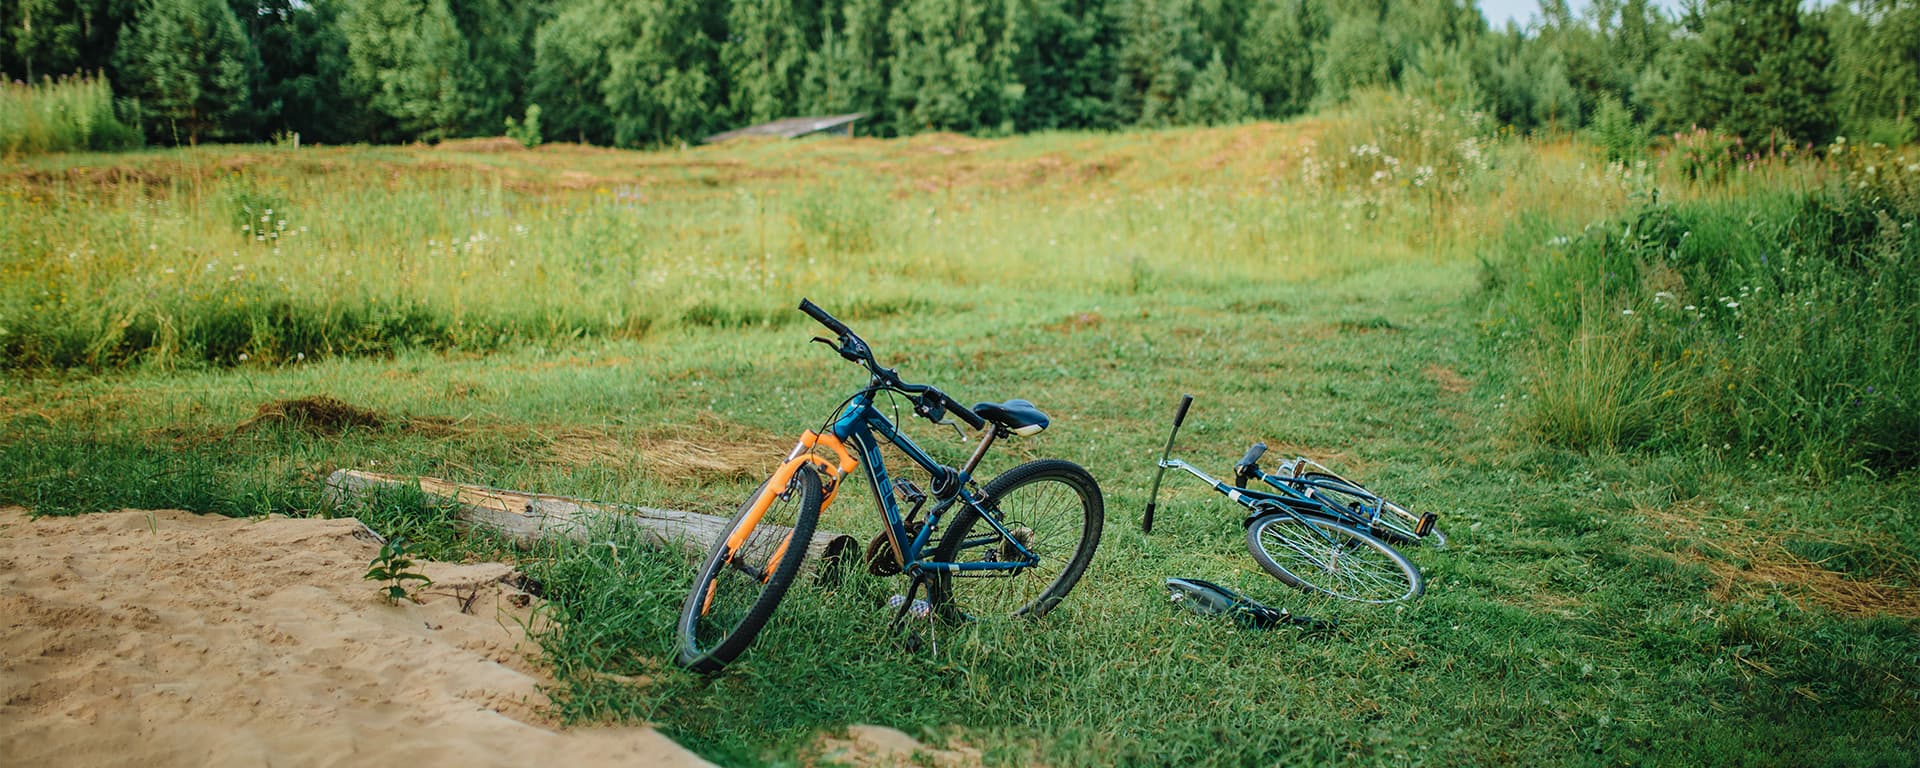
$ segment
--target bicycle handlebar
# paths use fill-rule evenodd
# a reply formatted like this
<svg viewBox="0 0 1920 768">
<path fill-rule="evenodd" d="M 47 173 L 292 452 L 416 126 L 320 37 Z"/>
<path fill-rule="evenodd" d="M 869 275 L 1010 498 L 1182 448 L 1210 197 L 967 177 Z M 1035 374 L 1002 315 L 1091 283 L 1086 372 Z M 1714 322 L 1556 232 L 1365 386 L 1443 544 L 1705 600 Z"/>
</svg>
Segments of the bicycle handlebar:
<svg viewBox="0 0 1920 768">
<path fill-rule="evenodd" d="M 850 328 L 818 306 L 807 299 L 803 298 L 799 306 L 800 310 L 808 315 L 830 330 L 843 337 L 853 336 L 857 338 Z"/>
<path fill-rule="evenodd" d="M 941 412 L 951 412 L 977 431 L 988 426 L 984 419 L 936 387 L 925 384 L 910 384 L 901 380 L 894 370 L 882 367 L 875 361 L 867 344 L 845 324 L 808 299 L 803 298 L 799 306 L 800 310 L 840 337 L 836 349 L 844 358 L 862 364 L 876 378 L 889 387 L 911 395 L 929 395 L 933 402 L 925 402 L 926 397 L 915 407 L 916 414 L 939 424 Z"/>
</svg>

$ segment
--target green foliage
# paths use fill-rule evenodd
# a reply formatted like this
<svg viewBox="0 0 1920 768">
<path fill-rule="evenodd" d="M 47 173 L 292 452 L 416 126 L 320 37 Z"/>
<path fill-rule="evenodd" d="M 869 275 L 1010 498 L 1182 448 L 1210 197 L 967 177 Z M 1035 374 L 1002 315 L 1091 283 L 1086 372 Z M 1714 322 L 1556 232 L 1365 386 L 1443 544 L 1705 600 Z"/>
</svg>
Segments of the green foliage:
<svg viewBox="0 0 1920 768">
<path fill-rule="evenodd" d="M 888 20 L 889 50 L 888 105 L 897 126 L 914 132 L 933 130 L 1012 130 L 1011 116 L 1025 90 L 1015 79 L 1011 66 L 1015 46 L 1006 35 L 1022 21 L 1015 16 L 1018 4 L 989 5 L 961 0 L 902 0 Z"/>
<path fill-rule="evenodd" d="M 805 69 L 810 18 L 801 15 L 792 0 L 733 0 L 727 7 L 727 42 L 720 48 L 720 61 L 725 70 L 731 113 L 745 123 L 758 123 L 789 116 L 798 102 L 798 93 Z"/>
<path fill-rule="evenodd" d="M 416 563 L 409 557 L 412 553 L 404 538 L 393 538 L 383 543 L 380 551 L 370 563 L 369 568 L 363 579 L 386 582 L 386 586 L 381 590 L 383 598 L 390 604 L 396 604 L 402 599 L 418 601 L 413 594 L 414 589 L 430 586 L 433 582 L 429 577 L 411 570 Z M 409 585 L 410 580 L 420 582 L 416 585 Z"/>
<path fill-rule="evenodd" d="M 1748 455 L 1781 455 L 1818 474 L 1833 474 L 1858 465 L 1897 472 L 1920 464 L 1911 436 L 1920 430 L 1920 374 L 1901 362 L 1920 352 L 1920 236 L 1910 223 L 1920 218 L 1920 166 L 1889 151 L 1841 148 L 1834 183 L 1816 191 L 1680 204 L 1653 204 L 1573 238 L 1556 238 L 1543 247 L 1535 230 L 1520 234 L 1502 268 L 1506 289 L 1495 312 L 1513 314 L 1538 346 L 1530 371 L 1528 426 L 1547 439 L 1582 448 L 1645 447 L 1664 450 L 1730 449 Z M 1719 173 L 1750 173 L 1743 165 Z"/>
<path fill-rule="evenodd" d="M 1316 45 L 1314 74 L 1316 98 L 1320 105 L 1336 105 L 1358 90 L 1392 84 L 1392 52 L 1387 43 L 1385 34 L 1378 19 L 1359 14 L 1347 14 L 1334 21 L 1325 39 Z"/>
<path fill-rule="evenodd" d="M 722 70 L 718 63 L 718 41 L 724 38 L 724 18 L 720 2 L 713 0 L 653 0 L 630 4 L 602 0 L 594 5 L 615 41 L 607 55 L 608 77 L 599 85 L 613 123 L 616 143 L 628 146 L 699 138 L 720 126 L 720 111 L 713 109 L 723 91 Z"/>
<path fill-rule="evenodd" d="M 1144 126 L 1159 126 L 1171 123 L 1176 117 L 1178 104 L 1187 92 L 1197 68 L 1196 61 L 1203 54 L 1202 41 L 1193 10 L 1194 0 L 1117 0 L 1111 6 L 1117 38 L 1115 105 L 1121 122 Z"/>
<path fill-rule="evenodd" d="M 347 45 L 349 67 L 347 89 L 366 98 L 367 106 L 378 126 L 375 137 L 387 141 L 411 139 L 437 140 L 461 135 L 475 92 L 476 78 L 471 68 L 468 46 L 446 0 L 345 0 L 339 23 Z"/>
<path fill-rule="evenodd" d="M 114 51 L 126 25 L 131 22 L 141 3 L 137 0 L 0 0 L 0 71 L 30 83 L 79 75 L 106 72 L 112 68 Z M 124 89 L 124 82 L 116 80 L 116 87 Z"/>
<path fill-rule="evenodd" d="M 1096 0 L 1034 0 L 1016 25 L 1009 29 L 1007 46 L 1012 48 L 1011 75 L 1021 88 L 1021 98 L 1011 108 L 1016 128 L 1030 130 L 1112 127 L 1115 120 L 1113 101 L 1114 31 L 1103 2 Z"/>
<path fill-rule="evenodd" d="M 1920 4 L 1909 0 L 1857 0 L 1830 5 L 1823 19 L 1831 30 L 1833 57 L 1830 72 L 1843 132 L 1866 143 L 1905 144 L 1920 139 Z"/>
<path fill-rule="evenodd" d="M 0 156 L 86 150 L 120 150 L 139 146 L 140 137 L 115 117 L 112 89 L 104 79 L 77 77 L 31 84 L 0 82 Z"/>
<path fill-rule="evenodd" d="M 149 0 L 142 8 L 116 51 L 115 62 L 124 90 L 124 102 L 133 122 L 143 128 L 149 138 L 175 144 L 245 135 L 251 116 L 251 84 L 260 61 L 226 0 Z"/>
<path fill-rule="evenodd" d="M 1230 76 L 1220 54 L 1216 51 L 1206 68 L 1200 71 L 1176 108 L 1176 114 L 1180 123 L 1207 125 L 1231 124 L 1252 118 L 1257 113 L 1253 97 L 1238 86 Z"/>
<path fill-rule="evenodd" d="M 847 0 L 843 4 L 823 3 L 821 40 L 817 48 L 807 53 L 805 70 L 800 87 L 799 105 L 806 114 L 822 115 L 860 112 L 870 115 L 871 130 L 884 135 L 895 129 L 886 107 L 887 85 L 888 5 L 882 0 Z"/>
<path fill-rule="evenodd" d="M 1795 0 L 1713 0 L 1690 10 L 1684 19 L 1689 35 L 1676 42 L 1664 67 L 1667 73 L 1661 90 L 1648 96 L 1655 109 L 1654 118 L 1669 131 L 1706 127 L 1742 138 L 1749 145 L 1810 142 L 1822 143 L 1832 136 L 1833 124 L 1827 100 L 1832 87 L 1826 71 L 1830 53 L 1817 17 L 1803 17 Z"/>
<path fill-rule="evenodd" d="M 1639 158 L 1644 154 L 1649 138 L 1644 128 L 1640 126 L 1618 96 L 1613 94 L 1603 94 L 1596 109 L 1589 129 L 1595 144 L 1601 147 L 1609 161 L 1629 161 Z"/>
<path fill-rule="evenodd" d="M 1238 68 L 1240 85 L 1262 102 L 1264 116 L 1286 117 L 1305 112 L 1315 100 L 1315 48 L 1328 33 L 1330 21 L 1324 4 L 1315 0 L 1263 0 L 1253 4 L 1244 37 L 1240 42 Z"/>
<path fill-rule="evenodd" d="M 611 7 L 598 0 L 572 0 L 561 5 L 554 17 L 539 27 L 533 39 L 533 64 L 529 97 L 532 102 L 546 105 L 545 117 L 549 136 L 603 145 L 614 142 L 613 116 L 603 91 L 612 70 L 608 52 L 619 40 L 620 29 L 610 22 Z"/>
<path fill-rule="evenodd" d="M 542 141 L 540 118 L 542 109 L 538 103 L 529 105 L 525 113 L 524 121 L 517 121 L 510 117 L 504 120 L 506 130 L 505 135 L 517 141 L 527 148 L 537 147 Z"/>
</svg>

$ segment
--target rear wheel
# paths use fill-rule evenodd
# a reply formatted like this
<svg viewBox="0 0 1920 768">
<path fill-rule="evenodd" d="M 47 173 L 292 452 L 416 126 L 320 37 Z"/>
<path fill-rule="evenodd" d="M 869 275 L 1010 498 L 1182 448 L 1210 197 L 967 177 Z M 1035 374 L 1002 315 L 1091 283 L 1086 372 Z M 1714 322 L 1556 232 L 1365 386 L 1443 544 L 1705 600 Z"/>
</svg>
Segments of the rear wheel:
<svg viewBox="0 0 1920 768">
<path fill-rule="evenodd" d="M 744 651 L 771 616 L 793 580 L 805 556 L 821 509 L 821 484 L 817 470 L 808 463 L 799 467 L 782 489 L 773 490 L 765 483 L 745 502 L 699 568 L 691 590 L 683 606 L 678 623 L 680 665 L 699 672 L 716 672 Z M 765 509 L 756 520 L 750 519 L 757 508 Z M 762 496 L 773 494 L 762 506 Z"/>
<path fill-rule="evenodd" d="M 1035 565 L 1009 570 L 942 571 L 930 574 L 931 601 L 944 619 L 955 621 L 994 616 L 1020 616 L 1036 618 L 1052 610 L 1084 574 L 1099 543 L 1104 517 L 1103 501 L 1097 483 L 1086 470 L 1068 461 L 1049 459 L 1022 464 L 994 478 L 984 486 L 982 508 L 1012 536 L 1012 542 L 971 506 L 961 506 L 930 559 L 946 563 L 1006 562 L 1023 558 L 1013 541 L 1039 558 Z"/>
<path fill-rule="evenodd" d="M 1385 543 L 1346 524 L 1316 517 L 1299 517 L 1282 511 L 1258 517 L 1246 528 L 1248 550 L 1262 567 L 1281 581 L 1298 588 L 1356 602 L 1387 603 L 1411 599 L 1423 593 L 1423 580 L 1417 568 L 1402 554 Z"/>
</svg>

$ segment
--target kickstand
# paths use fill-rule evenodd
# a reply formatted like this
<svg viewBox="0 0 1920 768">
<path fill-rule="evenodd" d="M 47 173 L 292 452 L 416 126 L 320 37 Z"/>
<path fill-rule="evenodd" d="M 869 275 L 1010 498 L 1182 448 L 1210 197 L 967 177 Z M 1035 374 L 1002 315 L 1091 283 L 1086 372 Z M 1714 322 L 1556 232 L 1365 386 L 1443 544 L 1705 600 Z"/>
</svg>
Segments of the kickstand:
<svg viewBox="0 0 1920 768">
<path fill-rule="evenodd" d="M 889 599 L 889 606 L 895 610 L 889 625 L 889 633 L 903 636 L 903 640 L 909 650 L 919 650 L 922 638 L 916 628 L 910 625 L 909 619 L 926 620 L 926 637 L 929 649 L 937 653 L 937 637 L 934 633 L 933 613 L 929 601 L 915 598 L 924 583 L 924 576 L 916 574 L 912 579 L 908 591 L 903 595 L 896 594 Z"/>
</svg>

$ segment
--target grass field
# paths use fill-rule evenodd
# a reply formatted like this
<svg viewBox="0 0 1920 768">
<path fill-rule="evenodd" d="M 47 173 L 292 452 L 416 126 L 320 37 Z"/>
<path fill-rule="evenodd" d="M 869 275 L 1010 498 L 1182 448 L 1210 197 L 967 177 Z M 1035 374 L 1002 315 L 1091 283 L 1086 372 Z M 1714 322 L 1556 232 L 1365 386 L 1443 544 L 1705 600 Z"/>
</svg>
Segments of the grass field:
<svg viewBox="0 0 1920 768">
<path fill-rule="evenodd" d="M 1649 414 L 1632 408 L 1660 353 L 1689 338 L 1594 324 L 1624 308 L 1555 255 L 1618 254 L 1593 236 L 1651 210 L 1791 217 L 1792 205 L 1765 201 L 1844 185 L 1848 167 L 1810 160 L 1768 163 L 1707 184 L 1666 166 L 1607 167 L 1580 144 L 1515 140 L 1466 119 L 1389 101 L 1313 121 L 1137 134 L 774 143 L 645 154 L 572 147 L 230 148 L 40 157 L 9 166 L 0 187 L 0 343 L 8 378 L 0 403 L 0 500 L 52 513 L 161 505 L 234 515 L 320 512 L 319 478 L 349 466 L 647 505 L 729 513 L 792 443 L 862 381 L 855 369 L 806 341 L 816 330 L 793 306 L 806 295 L 848 321 L 908 380 L 933 382 L 967 402 L 1027 397 L 1055 418 L 1046 434 L 997 449 L 984 475 L 1045 455 L 1085 464 L 1102 484 L 1109 519 L 1093 569 L 1057 612 L 1040 623 L 986 622 L 941 634 L 936 651 L 899 648 L 876 605 L 899 585 L 871 577 L 794 590 L 747 657 L 713 680 L 672 669 L 672 622 L 691 574 L 678 556 L 600 545 L 521 554 L 560 619 L 540 639 L 568 722 L 646 720 L 721 764 L 815 764 L 819 735 L 869 722 L 982 749 L 989 764 L 1912 765 L 1920 739 L 1920 550 L 1910 432 L 1877 438 L 1889 451 L 1833 454 L 1868 432 L 1834 412 L 1810 410 L 1832 429 L 1800 444 L 1758 425 L 1726 432 L 1716 414 L 1755 412 L 1683 387 Z M 1234 506 L 1173 476 L 1151 537 L 1137 523 L 1174 402 L 1196 395 L 1178 453 L 1219 474 L 1254 440 L 1315 457 L 1441 518 L 1452 546 L 1411 552 L 1430 582 L 1419 602 L 1387 608 L 1327 604 L 1287 591 L 1246 556 Z M 1330 636 L 1246 630 L 1178 612 L 1159 585 L 1165 576 L 1207 577 L 1298 612 L 1341 619 Z M 1848 372 L 1876 376 L 1914 341 L 1911 308 L 1876 300 L 1831 302 L 1826 324 L 1897 335 Z M 1864 241 L 1880 244 L 1877 291 L 1915 272 L 1915 236 L 1897 184 Z M 447 557 L 499 555 L 485 542 L 460 541 L 431 506 L 401 504 L 372 522 Z M 368 411 L 344 430 L 271 418 L 273 402 L 326 394 Z M 1870 423 L 1912 423 L 1915 379 L 1888 372 L 1871 385 L 1891 400 Z M 822 522 L 864 540 L 878 531 L 858 490 Z M 965 458 L 952 433 L 916 422 L 905 427 L 947 461 Z M 1677 250 L 1620 261 L 1646 275 Z"/>
</svg>

